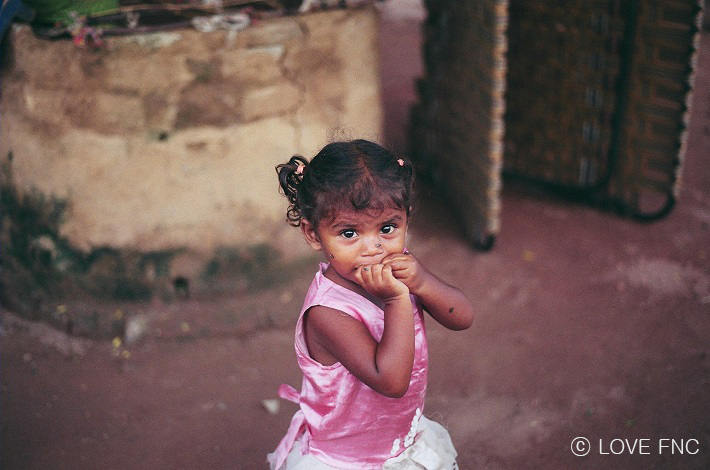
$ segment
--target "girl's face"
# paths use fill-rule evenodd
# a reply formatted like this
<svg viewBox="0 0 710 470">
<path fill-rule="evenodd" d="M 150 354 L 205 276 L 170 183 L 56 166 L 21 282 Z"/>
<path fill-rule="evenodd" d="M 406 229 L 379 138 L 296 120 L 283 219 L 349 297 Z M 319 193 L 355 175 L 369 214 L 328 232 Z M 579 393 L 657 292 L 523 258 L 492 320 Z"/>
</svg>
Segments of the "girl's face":
<svg viewBox="0 0 710 470">
<path fill-rule="evenodd" d="M 333 220 L 322 220 L 316 230 L 307 220 L 302 219 L 302 229 L 308 243 L 316 250 L 322 250 L 338 275 L 348 281 L 355 282 L 354 272 L 362 265 L 378 264 L 387 256 L 394 253 L 403 253 L 407 231 L 407 215 L 405 209 L 387 208 L 381 211 L 377 210 L 356 211 L 352 210 L 340 211 Z"/>
</svg>

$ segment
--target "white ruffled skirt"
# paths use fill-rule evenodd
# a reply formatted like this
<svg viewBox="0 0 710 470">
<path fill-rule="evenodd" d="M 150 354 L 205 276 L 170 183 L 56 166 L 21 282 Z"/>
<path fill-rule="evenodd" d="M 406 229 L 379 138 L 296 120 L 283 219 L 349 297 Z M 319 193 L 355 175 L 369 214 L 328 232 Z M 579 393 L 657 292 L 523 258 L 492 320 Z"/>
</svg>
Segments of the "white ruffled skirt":
<svg viewBox="0 0 710 470">
<path fill-rule="evenodd" d="M 383 465 L 383 470 L 459 470 L 456 460 L 457 454 L 447 430 L 440 424 L 422 416 L 419 422 L 420 433 L 416 441 L 398 456 L 387 460 Z M 285 462 L 279 470 L 339 470 L 336 468 L 321 462 L 309 454 L 301 455 L 300 440 L 296 440 Z M 272 466 L 270 470 L 276 470 Z"/>
</svg>

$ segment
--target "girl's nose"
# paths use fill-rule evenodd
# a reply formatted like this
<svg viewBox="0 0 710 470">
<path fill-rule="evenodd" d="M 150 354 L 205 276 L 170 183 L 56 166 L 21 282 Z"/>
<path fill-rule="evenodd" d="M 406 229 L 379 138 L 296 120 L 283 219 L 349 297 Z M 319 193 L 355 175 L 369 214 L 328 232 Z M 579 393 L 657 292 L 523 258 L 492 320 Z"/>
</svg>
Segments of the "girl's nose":
<svg viewBox="0 0 710 470">
<path fill-rule="evenodd" d="M 373 255 L 378 254 L 381 252 L 382 246 L 381 242 L 377 239 L 372 239 L 374 240 L 367 240 L 365 244 L 365 253 L 363 254 L 369 255 Z"/>
</svg>

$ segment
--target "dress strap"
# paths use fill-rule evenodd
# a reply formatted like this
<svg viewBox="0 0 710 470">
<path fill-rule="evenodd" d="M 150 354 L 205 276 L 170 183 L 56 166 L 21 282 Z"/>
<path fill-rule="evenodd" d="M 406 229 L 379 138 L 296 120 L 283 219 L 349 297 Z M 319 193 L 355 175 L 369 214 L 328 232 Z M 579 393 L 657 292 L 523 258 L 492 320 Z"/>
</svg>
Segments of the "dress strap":
<svg viewBox="0 0 710 470">
<path fill-rule="evenodd" d="M 300 393 L 293 387 L 289 385 L 285 384 L 281 384 L 278 389 L 278 393 L 279 397 L 297 404 L 299 403 Z"/>
</svg>

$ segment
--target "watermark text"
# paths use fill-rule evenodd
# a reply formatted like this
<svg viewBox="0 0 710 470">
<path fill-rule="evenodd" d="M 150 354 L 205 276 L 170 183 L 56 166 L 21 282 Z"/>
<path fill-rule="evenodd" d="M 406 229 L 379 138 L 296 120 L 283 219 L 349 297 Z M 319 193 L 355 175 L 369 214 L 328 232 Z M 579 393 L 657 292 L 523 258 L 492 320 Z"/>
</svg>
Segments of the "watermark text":
<svg viewBox="0 0 710 470">
<path fill-rule="evenodd" d="M 593 443 L 588 439 L 584 437 L 578 437 L 572 440 L 571 446 L 571 450 L 574 455 L 581 457 L 593 452 L 603 455 L 619 455 L 623 454 L 634 455 L 697 455 L 700 451 L 700 443 L 698 439 L 690 438 L 667 438 L 653 439 L 645 438 L 637 439 L 618 438 L 609 440 L 599 439 Z"/>
</svg>

